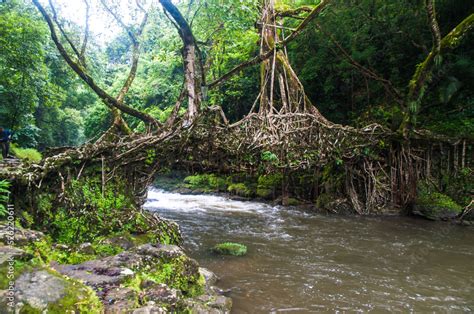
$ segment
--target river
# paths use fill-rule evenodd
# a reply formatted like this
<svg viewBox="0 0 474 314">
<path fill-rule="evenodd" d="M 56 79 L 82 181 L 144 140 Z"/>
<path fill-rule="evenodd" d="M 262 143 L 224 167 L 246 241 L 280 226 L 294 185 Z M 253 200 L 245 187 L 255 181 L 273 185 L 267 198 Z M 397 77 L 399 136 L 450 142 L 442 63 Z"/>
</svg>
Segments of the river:
<svg viewBox="0 0 474 314">
<path fill-rule="evenodd" d="M 218 284 L 220 288 L 231 289 L 230 295 L 234 301 L 233 313 L 277 313 L 281 312 L 302 313 L 331 312 L 474 312 L 474 229 L 445 223 L 439 223 L 405 217 L 369 217 L 324 215 L 297 208 L 276 207 L 261 203 L 237 201 L 218 196 L 202 195 L 181 195 L 153 189 L 149 191 L 146 208 L 178 223 L 185 239 L 185 246 L 189 254 L 203 266 L 215 272 L 221 279 Z M 239 242 L 248 245 L 248 254 L 243 257 L 214 256 L 209 250 L 213 245 L 225 241 Z"/>
</svg>

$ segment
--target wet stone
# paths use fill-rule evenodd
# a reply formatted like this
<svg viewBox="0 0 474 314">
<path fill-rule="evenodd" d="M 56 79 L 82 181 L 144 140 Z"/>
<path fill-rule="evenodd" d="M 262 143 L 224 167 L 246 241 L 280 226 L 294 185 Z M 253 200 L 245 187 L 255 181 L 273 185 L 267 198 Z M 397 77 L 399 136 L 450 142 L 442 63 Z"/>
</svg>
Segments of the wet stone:
<svg viewBox="0 0 474 314">
<path fill-rule="evenodd" d="M 22 260 L 22 261 L 30 259 L 32 256 L 26 252 L 18 248 L 7 246 L 0 246 L 0 266 L 3 266 L 13 262 L 14 261 Z"/>
<path fill-rule="evenodd" d="M 44 270 L 37 270 L 39 271 L 28 272 L 21 275 L 15 282 L 15 287 L 17 291 L 16 295 L 18 303 L 22 303 L 27 304 L 36 309 L 43 310 L 51 303 L 58 301 L 66 295 L 66 288 L 67 284 L 64 279 L 55 276 Z"/>
</svg>

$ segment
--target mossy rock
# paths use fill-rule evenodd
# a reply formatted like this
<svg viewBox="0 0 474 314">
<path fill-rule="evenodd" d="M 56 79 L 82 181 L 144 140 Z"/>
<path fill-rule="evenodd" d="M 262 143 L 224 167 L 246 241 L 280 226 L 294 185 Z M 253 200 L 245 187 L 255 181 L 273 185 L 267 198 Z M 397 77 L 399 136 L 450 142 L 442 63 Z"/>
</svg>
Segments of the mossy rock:
<svg viewBox="0 0 474 314">
<path fill-rule="evenodd" d="M 273 191 L 272 189 L 262 188 L 257 188 L 256 192 L 257 196 L 261 197 L 262 198 L 271 198 L 273 195 Z"/>
<path fill-rule="evenodd" d="M 231 193 L 236 195 L 241 196 L 247 197 L 251 195 L 251 190 L 243 183 L 230 184 L 227 190 Z"/>
<path fill-rule="evenodd" d="M 316 204 L 317 208 L 322 209 L 327 209 L 329 204 L 334 200 L 334 197 L 327 193 L 321 193 L 316 200 Z"/>
<path fill-rule="evenodd" d="M 216 245 L 212 248 L 212 252 L 217 253 L 215 254 L 225 255 L 242 256 L 246 254 L 247 252 L 247 248 L 245 245 L 238 243 L 228 242 L 224 242 L 226 243 L 221 243 Z"/>
<path fill-rule="evenodd" d="M 48 269 L 38 268 L 39 269 L 23 268 L 22 274 L 15 280 L 16 296 L 15 310 L 21 313 L 102 313 L 102 304 L 92 289 L 77 281 L 62 276 Z M 8 305 L 8 300 L 0 299 L 0 306 Z"/>
<path fill-rule="evenodd" d="M 295 206 L 302 205 L 302 202 L 299 200 L 295 198 L 291 198 L 291 197 L 287 199 L 287 204 L 285 205 L 290 206 Z"/>
<path fill-rule="evenodd" d="M 227 182 L 225 178 L 218 176 L 214 174 L 198 174 L 194 175 L 188 176 L 184 179 L 184 187 L 193 190 L 198 190 L 204 192 L 211 192 L 226 191 L 227 187 Z"/>
<path fill-rule="evenodd" d="M 463 208 L 448 196 L 444 194 L 437 192 L 433 192 L 421 191 L 415 203 L 413 213 L 424 217 L 431 220 L 446 220 L 455 218 L 462 213 Z"/>
<path fill-rule="evenodd" d="M 275 193 L 280 187 L 283 179 L 282 175 L 278 173 L 279 174 L 274 174 L 262 175 L 258 177 L 257 190 L 256 194 L 260 197 L 268 199 L 273 198 L 273 197 Z"/>
</svg>

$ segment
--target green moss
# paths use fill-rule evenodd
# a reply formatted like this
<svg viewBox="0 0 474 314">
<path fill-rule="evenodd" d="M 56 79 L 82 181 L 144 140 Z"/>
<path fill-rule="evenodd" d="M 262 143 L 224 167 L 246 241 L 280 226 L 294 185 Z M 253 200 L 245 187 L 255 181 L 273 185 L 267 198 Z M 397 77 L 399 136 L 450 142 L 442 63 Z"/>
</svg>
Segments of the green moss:
<svg viewBox="0 0 474 314">
<path fill-rule="evenodd" d="M 434 192 L 429 189 L 429 186 L 420 183 L 419 187 L 418 196 L 415 203 L 415 209 L 418 213 L 427 218 L 432 220 L 445 219 L 453 218 L 462 212 L 463 208 L 458 204 L 449 196 L 438 192 Z"/>
<path fill-rule="evenodd" d="M 288 202 L 287 205 L 290 206 L 297 206 L 302 204 L 301 201 L 297 200 L 299 199 L 293 198 L 288 198 Z"/>
<path fill-rule="evenodd" d="M 46 265 L 53 261 L 63 264 L 79 264 L 91 260 L 99 258 L 118 254 L 124 250 L 121 247 L 110 244 L 106 244 L 100 243 L 100 239 L 97 241 L 92 243 L 92 247 L 96 254 L 86 254 L 78 252 L 76 248 L 65 248 L 55 247 L 50 237 L 47 237 L 40 241 L 33 242 L 24 248 L 28 253 L 33 255 L 38 263 Z"/>
<path fill-rule="evenodd" d="M 94 243 L 93 242 L 92 247 L 98 256 L 101 257 L 116 255 L 122 252 L 124 250 L 119 246 L 114 245 L 110 244 Z"/>
<path fill-rule="evenodd" d="M 262 175 L 258 177 L 258 186 L 261 187 L 265 187 L 272 188 L 276 187 L 281 184 L 283 177 L 281 173 L 278 173 L 276 174 Z"/>
<path fill-rule="evenodd" d="M 64 280 L 66 285 L 65 290 L 66 294 L 59 300 L 53 303 L 49 303 L 46 309 L 40 311 L 28 304 L 23 305 L 19 313 L 47 313 L 52 314 L 75 313 L 87 313 L 92 314 L 104 312 L 103 305 L 93 290 L 89 287 L 76 280 L 62 276 L 51 269 L 44 269 L 52 275 Z"/>
<path fill-rule="evenodd" d="M 23 314 L 41 314 L 44 312 L 40 310 L 29 305 L 30 304 L 26 304 L 21 308 L 20 313 Z"/>
<path fill-rule="evenodd" d="M 273 191 L 272 189 L 262 188 L 257 188 L 256 192 L 257 196 L 264 198 L 268 198 L 272 197 L 273 193 Z"/>
<path fill-rule="evenodd" d="M 204 285 L 199 272 L 192 272 L 190 268 L 192 267 L 191 262 L 187 256 L 181 256 L 180 257 L 173 259 L 167 263 L 160 264 L 153 272 L 148 273 L 148 277 L 157 283 L 163 283 L 168 285 L 169 287 L 179 289 L 185 296 L 194 296 L 202 294 Z"/>
<path fill-rule="evenodd" d="M 102 302 L 100 301 L 98 297 L 92 289 L 75 280 L 67 279 L 70 284 L 68 285 L 67 294 L 63 298 L 56 302 L 48 305 L 47 309 L 47 313 L 55 314 L 70 313 L 79 313 L 98 314 L 104 311 Z"/>
<path fill-rule="evenodd" d="M 444 194 L 435 192 L 431 192 L 433 193 L 424 194 L 417 198 L 417 204 L 427 206 L 432 206 L 440 208 L 445 208 L 456 212 L 460 212 L 462 211 L 462 207 L 456 203 L 448 196 Z"/>
<path fill-rule="evenodd" d="M 186 188 L 203 190 L 205 192 L 210 192 L 225 191 L 227 187 L 226 179 L 215 175 L 216 174 L 197 174 L 195 175 L 187 176 L 184 180 L 184 185 Z"/>
<path fill-rule="evenodd" d="M 251 190 L 243 183 L 235 183 L 228 186 L 227 191 L 233 194 L 239 195 L 240 196 L 244 196 L 246 197 L 251 195 Z"/>
<path fill-rule="evenodd" d="M 327 208 L 329 203 L 333 200 L 333 198 L 330 194 L 326 193 L 321 193 L 316 200 L 316 204 L 317 208 L 322 209 L 323 209 Z"/>
<path fill-rule="evenodd" d="M 183 255 L 169 260 L 164 261 L 152 269 L 143 269 L 137 272 L 137 273 L 134 277 L 129 279 L 124 285 L 138 292 L 142 292 L 142 283 L 145 281 L 151 281 L 158 284 L 160 283 L 165 284 L 169 287 L 177 289 L 187 297 L 192 297 L 200 295 L 204 293 L 205 279 L 198 271 L 197 265 L 189 258 Z"/>
<path fill-rule="evenodd" d="M 257 189 L 256 192 L 259 197 L 268 198 L 273 197 L 280 188 L 282 183 L 283 177 L 281 173 L 276 173 L 278 174 L 274 174 L 262 175 L 258 177 Z"/>
<path fill-rule="evenodd" d="M 13 266 L 13 278 L 8 276 L 9 274 L 9 267 L 8 263 L 6 263 L 0 267 L 0 290 L 7 289 L 8 289 L 10 281 L 14 281 L 20 275 L 24 272 L 30 269 L 31 269 L 31 267 L 29 263 L 17 260 L 15 260 Z"/>
<path fill-rule="evenodd" d="M 212 251 L 217 254 L 225 255 L 242 256 L 246 254 L 247 252 L 247 248 L 245 245 L 238 243 L 228 242 L 224 242 L 226 243 L 222 243 L 215 245 L 212 249 Z"/>
</svg>

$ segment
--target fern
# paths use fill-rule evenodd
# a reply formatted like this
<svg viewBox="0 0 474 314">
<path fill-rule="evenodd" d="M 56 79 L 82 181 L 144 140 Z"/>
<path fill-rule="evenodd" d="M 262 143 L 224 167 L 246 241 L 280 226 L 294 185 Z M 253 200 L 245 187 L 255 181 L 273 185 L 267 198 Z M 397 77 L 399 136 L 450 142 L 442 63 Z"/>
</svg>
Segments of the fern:
<svg viewBox="0 0 474 314">
<path fill-rule="evenodd" d="M 9 190 L 10 184 L 8 181 L 4 180 L 0 180 L 0 218 L 3 218 L 7 216 L 8 210 L 7 211 L 6 203 L 8 202 L 9 198 L 10 191 Z"/>
</svg>

